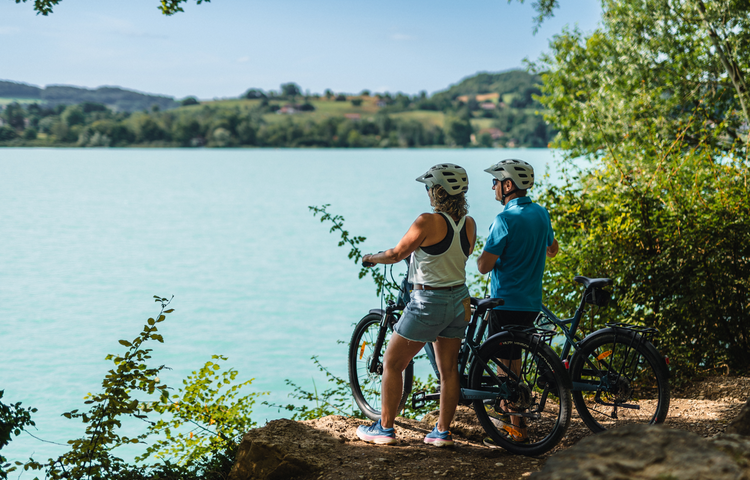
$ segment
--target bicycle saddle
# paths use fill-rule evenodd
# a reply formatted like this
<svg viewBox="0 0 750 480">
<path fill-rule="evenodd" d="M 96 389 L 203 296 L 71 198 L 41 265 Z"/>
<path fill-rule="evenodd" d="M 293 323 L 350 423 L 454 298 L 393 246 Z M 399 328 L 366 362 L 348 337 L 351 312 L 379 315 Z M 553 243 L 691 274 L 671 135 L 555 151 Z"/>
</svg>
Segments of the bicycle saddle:
<svg viewBox="0 0 750 480">
<path fill-rule="evenodd" d="M 573 281 L 583 284 L 586 288 L 593 287 L 600 287 L 613 284 L 612 280 L 609 278 L 590 278 L 582 276 L 575 276 Z"/>
<path fill-rule="evenodd" d="M 477 310 L 480 314 L 486 310 L 494 308 L 498 306 L 504 305 L 504 299 L 500 298 L 487 298 L 476 301 Z M 472 303 L 474 303 L 474 298 L 472 298 Z"/>
</svg>

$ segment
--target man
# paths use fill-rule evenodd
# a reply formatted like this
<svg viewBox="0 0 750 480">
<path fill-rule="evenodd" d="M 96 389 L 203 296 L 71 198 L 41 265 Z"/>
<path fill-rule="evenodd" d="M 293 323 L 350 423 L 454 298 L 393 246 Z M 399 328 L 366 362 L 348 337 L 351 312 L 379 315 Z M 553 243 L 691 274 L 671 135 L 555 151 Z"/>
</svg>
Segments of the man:
<svg viewBox="0 0 750 480">
<path fill-rule="evenodd" d="M 559 249 L 547 210 L 531 201 L 527 196 L 527 192 L 534 184 L 534 171 L 530 164 L 522 160 L 508 159 L 500 162 L 484 170 L 493 176 L 493 188 L 496 200 L 502 203 L 504 209 L 498 214 L 493 223 L 483 251 L 477 262 L 479 272 L 483 274 L 491 272 L 491 297 L 503 298 L 505 302 L 490 313 L 489 335 L 493 335 L 508 325 L 532 326 L 542 307 L 542 278 L 545 266 L 546 257 L 554 257 Z M 497 413 L 488 405 L 488 413 L 502 424 L 505 432 L 515 442 L 528 442 L 526 427 L 523 417 Z M 520 371 L 520 351 L 509 350 L 502 361 L 516 373 Z"/>
</svg>

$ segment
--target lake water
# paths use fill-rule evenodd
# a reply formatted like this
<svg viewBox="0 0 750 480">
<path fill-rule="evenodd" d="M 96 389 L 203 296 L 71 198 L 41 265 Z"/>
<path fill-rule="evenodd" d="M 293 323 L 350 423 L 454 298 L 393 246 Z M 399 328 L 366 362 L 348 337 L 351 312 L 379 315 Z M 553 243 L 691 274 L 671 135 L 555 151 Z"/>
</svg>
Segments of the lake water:
<svg viewBox="0 0 750 480">
<path fill-rule="evenodd" d="M 330 204 L 329 211 L 344 216 L 350 234 L 366 236 L 364 253 L 393 247 L 418 215 L 430 209 L 423 186 L 413 180 L 435 163 L 450 162 L 464 166 L 470 175 L 469 208 L 483 236 L 499 209 L 491 188 L 491 177 L 481 170 L 504 158 L 525 158 L 541 173 L 549 166 L 552 179 L 556 178 L 555 158 L 549 150 L 358 150 L 0 149 L 0 389 L 5 389 L 4 403 L 20 401 L 37 409 L 34 436 L 60 444 L 83 434 L 82 424 L 60 417 L 62 413 L 82 406 L 85 393 L 99 391 L 101 379 L 110 366 L 104 356 L 123 351 L 117 340 L 135 338 L 148 317 L 158 314 L 152 295 L 174 296 L 174 311 L 160 327 L 166 343 L 156 345 L 152 365 L 168 365 L 161 381 L 174 386 L 217 353 L 230 357 L 225 364 L 239 370 L 238 380 L 255 379 L 248 391 L 270 391 L 265 399 L 278 404 L 289 403 L 287 378 L 307 388 L 324 388 L 324 380 L 309 358 L 315 354 L 334 373 L 346 378 L 346 345 L 336 341 L 349 339 L 353 323 L 381 303 L 370 280 L 357 280 L 358 268 L 346 256 L 348 249 L 337 247 L 338 237 L 308 211 L 308 206 Z M 11 460 L 44 459 L 63 453 L 67 447 L 41 442 L 24 433 L 2 451 Z M 255 403 L 253 419 L 260 424 L 289 414 Z"/>
</svg>

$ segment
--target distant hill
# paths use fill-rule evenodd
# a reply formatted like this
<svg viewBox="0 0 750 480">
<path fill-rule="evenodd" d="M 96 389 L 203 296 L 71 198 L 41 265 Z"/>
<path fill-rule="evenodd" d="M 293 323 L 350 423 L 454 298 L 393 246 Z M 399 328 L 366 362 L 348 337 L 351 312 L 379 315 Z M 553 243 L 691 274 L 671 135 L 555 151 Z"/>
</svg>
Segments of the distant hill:
<svg viewBox="0 0 750 480">
<path fill-rule="evenodd" d="M 521 70 L 512 70 L 504 72 L 496 73 L 481 72 L 463 79 L 458 83 L 450 86 L 447 90 L 437 92 L 431 97 L 435 100 L 455 100 L 460 96 L 476 97 L 477 95 L 494 93 L 499 94 L 500 100 L 509 103 L 515 101 L 515 107 L 522 108 L 535 102 L 531 99 L 531 94 L 540 94 L 539 86 L 542 82 L 540 77 Z"/>
<path fill-rule="evenodd" d="M 61 104 L 79 104 L 85 102 L 91 102 L 104 104 L 117 111 L 126 111 L 130 112 L 140 110 L 149 109 L 156 104 L 161 110 L 176 108 L 180 105 L 173 97 L 146 94 L 116 87 L 100 87 L 96 89 L 90 89 L 72 86 L 50 85 L 43 88 L 21 83 L 8 81 L 0 81 L 0 98 L 13 98 L 37 100 L 41 103 L 53 106 Z"/>
</svg>

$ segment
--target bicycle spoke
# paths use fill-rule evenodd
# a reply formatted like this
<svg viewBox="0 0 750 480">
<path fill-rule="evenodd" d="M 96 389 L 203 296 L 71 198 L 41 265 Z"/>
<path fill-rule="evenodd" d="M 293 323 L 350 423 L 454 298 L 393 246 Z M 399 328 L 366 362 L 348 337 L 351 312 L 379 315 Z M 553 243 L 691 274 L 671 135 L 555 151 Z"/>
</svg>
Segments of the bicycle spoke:
<svg viewBox="0 0 750 480">
<path fill-rule="evenodd" d="M 571 376 L 574 383 L 596 386 L 596 391 L 574 391 L 574 398 L 579 415 L 593 431 L 600 431 L 631 423 L 656 423 L 664 420 L 668 408 L 669 398 L 666 376 L 656 365 L 657 360 L 639 336 L 624 333 L 593 338 L 579 354 L 586 355 L 585 365 L 576 359 L 576 365 L 571 365 Z"/>
</svg>

